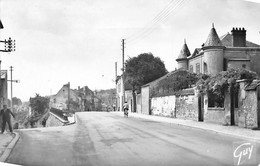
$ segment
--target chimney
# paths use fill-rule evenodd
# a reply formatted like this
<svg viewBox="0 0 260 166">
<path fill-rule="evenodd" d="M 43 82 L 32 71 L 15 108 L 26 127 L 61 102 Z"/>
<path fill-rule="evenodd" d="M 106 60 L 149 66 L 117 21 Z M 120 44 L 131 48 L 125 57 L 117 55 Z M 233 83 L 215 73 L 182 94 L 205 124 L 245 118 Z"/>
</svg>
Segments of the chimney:
<svg viewBox="0 0 260 166">
<path fill-rule="evenodd" d="M 246 31 L 244 28 L 240 29 L 242 28 L 233 28 L 231 32 L 232 32 L 233 46 L 234 47 L 246 47 Z"/>
</svg>

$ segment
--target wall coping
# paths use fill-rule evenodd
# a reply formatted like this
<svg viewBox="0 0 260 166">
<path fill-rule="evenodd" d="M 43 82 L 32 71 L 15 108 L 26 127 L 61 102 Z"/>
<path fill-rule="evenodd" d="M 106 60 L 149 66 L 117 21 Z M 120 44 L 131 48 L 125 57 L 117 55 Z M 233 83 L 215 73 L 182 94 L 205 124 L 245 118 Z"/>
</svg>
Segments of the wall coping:
<svg viewBox="0 0 260 166">
<path fill-rule="evenodd" d="M 208 111 L 224 111 L 225 109 L 226 108 L 216 107 L 208 107 Z"/>
<path fill-rule="evenodd" d="M 70 122 L 65 120 L 64 120 L 58 116 L 51 112 L 48 112 L 61 122 L 65 124 Z"/>
</svg>

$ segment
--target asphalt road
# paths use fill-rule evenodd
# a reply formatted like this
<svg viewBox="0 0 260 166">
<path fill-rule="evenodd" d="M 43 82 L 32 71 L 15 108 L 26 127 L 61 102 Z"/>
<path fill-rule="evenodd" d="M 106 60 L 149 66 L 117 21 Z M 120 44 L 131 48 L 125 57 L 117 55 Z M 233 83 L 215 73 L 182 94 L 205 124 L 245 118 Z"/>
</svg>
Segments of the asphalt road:
<svg viewBox="0 0 260 166">
<path fill-rule="evenodd" d="M 234 160 L 233 153 L 234 149 L 233 144 L 244 139 L 223 135 L 208 131 L 186 127 L 170 124 L 132 118 L 125 118 L 112 113 L 91 112 L 87 113 L 81 113 L 77 114 L 78 118 L 77 124 L 69 126 L 20 130 L 21 137 L 7 161 L 9 163 L 31 166 L 75 166 L 79 165 L 86 166 L 122 166 L 126 165 L 133 166 L 142 166 L 185 165 L 200 166 L 204 165 L 208 166 L 213 165 L 234 165 Z M 259 149 L 256 155 L 260 156 Z"/>
</svg>

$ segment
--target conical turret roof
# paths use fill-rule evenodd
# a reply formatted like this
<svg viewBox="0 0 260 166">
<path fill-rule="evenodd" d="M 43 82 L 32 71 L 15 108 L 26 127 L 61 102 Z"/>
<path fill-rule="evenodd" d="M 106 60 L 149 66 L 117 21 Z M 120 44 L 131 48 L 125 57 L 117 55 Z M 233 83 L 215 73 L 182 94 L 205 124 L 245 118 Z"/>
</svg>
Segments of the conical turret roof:
<svg viewBox="0 0 260 166">
<path fill-rule="evenodd" d="M 182 48 L 178 57 L 178 59 L 187 59 L 187 57 L 191 55 L 190 52 L 186 43 L 186 40 L 184 40 L 184 44 Z"/>
<path fill-rule="evenodd" d="M 0 19 L 0 29 L 3 29 L 4 28 L 2 23 Z"/>
<path fill-rule="evenodd" d="M 206 42 L 205 41 L 204 47 L 211 46 L 222 46 L 222 44 L 221 40 L 220 40 L 218 35 L 214 27 L 214 25 L 213 23 L 212 29 L 211 29 Z"/>
</svg>

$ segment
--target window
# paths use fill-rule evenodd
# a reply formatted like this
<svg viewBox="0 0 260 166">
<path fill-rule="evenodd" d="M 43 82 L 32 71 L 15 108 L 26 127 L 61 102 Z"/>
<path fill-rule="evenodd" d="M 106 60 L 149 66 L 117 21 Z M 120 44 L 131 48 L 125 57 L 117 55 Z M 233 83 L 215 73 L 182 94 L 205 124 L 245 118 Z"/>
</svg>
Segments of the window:
<svg viewBox="0 0 260 166">
<path fill-rule="evenodd" d="M 194 66 L 190 65 L 190 72 L 193 72 L 193 67 Z"/>
<path fill-rule="evenodd" d="M 207 74 L 208 72 L 207 65 L 204 61 L 204 74 Z"/>
<path fill-rule="evenodd" d="M 217 95 L 215 94 L 211 91 L 209 91 L 208 96 L 208 107 L 224 107 L 224 91 L 222 95 Z"/>
<path fill-rule="evenodd" d="M 198 62 L 196 65 L 196 73 L 200 73 L 200 64 Z"/>
</svg>

